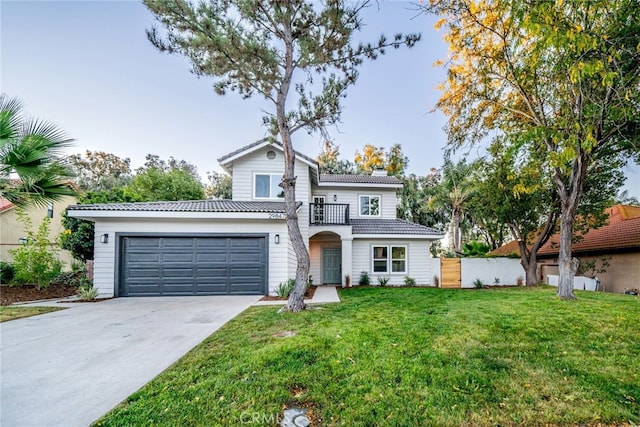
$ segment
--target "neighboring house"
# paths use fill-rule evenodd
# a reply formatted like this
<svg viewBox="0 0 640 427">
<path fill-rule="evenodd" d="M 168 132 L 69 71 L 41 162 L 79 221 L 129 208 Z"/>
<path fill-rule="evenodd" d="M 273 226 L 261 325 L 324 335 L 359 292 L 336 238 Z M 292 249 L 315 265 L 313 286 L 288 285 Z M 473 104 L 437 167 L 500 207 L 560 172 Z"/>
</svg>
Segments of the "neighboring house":
<svg viewBox="0 0 640 427">
<path fill-rule="evenodd" d="M 217 160 L 232 176 L 232 200 L 214 200 L 86 205 L 69 206 L 69 216 L 88 219 L 95 222 L 94 283 L 102 294 L 121 296 L 163 295 L 272 294 L 279 283 L 295 277 L 296 257 L 288 238 L 282 190 L 279 186 L 284 168 L 283 152 L 281 144 L 252 143 Z M 389 284 L 402 284 L 405 276 L 413 277 L 418 284 L 431 284 L 433 275 L 428 261 L 430 244 L 444 235 L 439 231 L 396 218 L 396 191 L 402 187 L 402 181 L 378 172 L 371 175 L 320 175 L 317 161 L 296 152 L 295 172 L 298 222 L 311 259 L 310 275 L 314 284 L 357 285 L 361 271 L 368 271 L 374 284 L 379 277 L 390 277 Z"/>
<path fill-rule="evenodd" d="M 572 245 L 572 255 L 582 262 L 583 266 L 588 263 L 595 262 L 596 269 L 602 268 L 603 261 L 609 265 L 604 267 L 604 272 L 595 271 L 595 275 L 600 281 L 601 289 L 610 292 L 617 292 L 621 293 L 628 289 L 640 289 L 640 206 L 616 205 L 607 209 L 609 218 L 606 224 L 601 227 L 589 230 L 582 238 Z M 545 282 L 547 275 L 558 275 L 559 234 L 552 236 L 546 244 L 538 251 L 538 280 Z M 513 241 L 490 253 L 490 255 L 519 255 L 517 242 Z"/>
<path fill-rule="evenodd" d="M 16 210 L 16 206 L 4 198 L 0 198 L 0 260 L 6 262 L 10 262 L 13 258 L 9 251 L 20 246 L 20 242 L 26 238 L 26 234 L 23 223 L 19 222 Z M 63 196 L 59 201 L 52 203 L 45 207 L 41 206 L 33 206 L 26 208 L 26 214 L 31 218 L 33 230 L 35 233 L 45 217 L 51 218 L 49 239 L 52 243 L 56 243 L 60 234 L 64 229 L 62 225 L 62 216 L 66 208 L 70 205 L 77 203 L 77 199 L 69 196 Z M 69 265 L 72 259 L 71 253 L 65 250 L 61 250 L 57 253 L 59 259 Z"/>
</svg>

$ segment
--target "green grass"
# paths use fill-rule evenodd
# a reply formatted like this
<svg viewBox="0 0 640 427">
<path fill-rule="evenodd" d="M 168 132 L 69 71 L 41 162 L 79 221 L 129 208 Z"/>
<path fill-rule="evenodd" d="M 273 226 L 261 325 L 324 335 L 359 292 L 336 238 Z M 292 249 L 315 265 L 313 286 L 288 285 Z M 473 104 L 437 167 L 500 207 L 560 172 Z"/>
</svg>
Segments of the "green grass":
<svg viewBox="0 0 640 427">
<path fill-rule="evenodd" d="M 3 322 L 37 315 L 64 309 L 63 307 L 16 307 L 0 306 L 0 322 Z"/>
<path fill-rule="evenodd" d="M 283 408 L 292 405 L 308 408 L 314 425 L 393 426 L 426 425 L 610 425 L 640 423 L 640 298 L 620 295 L 580 292 L 576 301 L 557 300 L 552 289 L 454 290 L 411 288 L 355 288 L 340 292 L 343 302 L 295 314 L 277 314 L 277 307 L 254 307 L 244 312 L 97 423 L 106 426 L 145 425 L 235 425 L 276 421 Z M 286 330 L 296 332 L 295 336 L 280 338 L 275 335 Z"/>
</svg>

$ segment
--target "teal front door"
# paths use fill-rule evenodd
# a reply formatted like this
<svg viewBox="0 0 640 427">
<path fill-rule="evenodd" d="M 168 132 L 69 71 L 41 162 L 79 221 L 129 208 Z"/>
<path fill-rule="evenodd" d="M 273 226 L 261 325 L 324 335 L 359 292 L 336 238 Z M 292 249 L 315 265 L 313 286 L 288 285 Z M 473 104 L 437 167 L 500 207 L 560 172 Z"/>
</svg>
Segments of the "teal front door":
<svg viewBox="0 0 640 427">
<path fill-rule="evenodd" d="M 322 281 L 323 284 L 341 284 L 341 261 L 342 257 L 340 248 L 323 248 L 322 267 L 323 274 Z"/>
</svg>

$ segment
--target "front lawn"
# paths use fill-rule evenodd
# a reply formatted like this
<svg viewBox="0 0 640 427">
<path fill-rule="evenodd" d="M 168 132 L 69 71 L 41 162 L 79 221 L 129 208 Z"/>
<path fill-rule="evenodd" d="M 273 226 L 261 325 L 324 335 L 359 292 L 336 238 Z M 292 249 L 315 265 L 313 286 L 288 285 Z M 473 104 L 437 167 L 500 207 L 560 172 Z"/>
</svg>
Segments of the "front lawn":
<svg viewBox="0 0 640 427">
<path fill-rule="evenodd" d="M 341 292 L 342 303 L 315 308 L 300 314 L 277 314 L 278 307 L 254 307 L 247 310 L 102 419 L 97 425 L 254 425 L 275 424 L 284 407 L 297 406 L 309 409 L 312 425 L 387 426 L 434 425 L 600 425 L 639 424 L 640 418 L 640 299 L 632 296 L 579 292 L 577 302 L 558 301 L 552 289 L 452 290 L 416 288 L 355 288 Z"/>
<path fill-rule="evenodd" d="M 65 308 L 59 307 L 51 307 L 39 306 L 41 307 L 34 306 L 30 307 L 4 306 L 0 306 L 0 322 L 3 322 L 17 319 L 46 313 L 61 310 Z"/>
</svg>

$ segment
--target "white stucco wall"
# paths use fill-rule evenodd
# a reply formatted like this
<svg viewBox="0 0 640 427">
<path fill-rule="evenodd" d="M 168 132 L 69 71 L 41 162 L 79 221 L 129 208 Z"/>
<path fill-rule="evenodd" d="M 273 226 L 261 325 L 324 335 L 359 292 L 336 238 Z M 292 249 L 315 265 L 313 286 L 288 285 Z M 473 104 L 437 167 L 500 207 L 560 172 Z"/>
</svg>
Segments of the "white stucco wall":
<svg viewBox="0 0 640 427">
<path fill-rule="evenodd" d="M 462 288 L 473 288 L 476 286 L 472 283 L 478 278 L 486 285 L 495 285 L 495 279 L 499 278 L 499 286 L 510 285 L 516 285 L 519 277 L 524 279 L 525 272 L 518 259 L 506 258 L 463 258 L 461 261 L 461 284 Z"/>
<path fill-rule="evenodd" d="M 368 271 L 372 285 L 378 285 L 378 276 L 390 277 L 388 285 L 404 285 L 404 277 L 407 276 L 414 278 L 418 286 L 429 286 L 433 284 L 433 276 L 431 272 L 430 254 L 429 252 L 430 242 L 425 240 L 379 239 L 353 239 L 353 270 L 352 284 L 357 285 L 361 271 Z M 392 245 L 407 246 L 408 257 L 407 262 L 407 273 L 395 273 L 383 274 L 373 273 L 372 260 L 372 247 L 380 245 Z"/>
<path fill-rule="evenodd" d="M 288 240 L 286 226 L 284 220 L 219 220 L 198 220 L 144 219 L 117 220 L 103 219 L 98 220 L 95 227 L 94 284 L 99 290 L 102 296 L 113 296 L 115 287 L 116 245 L 116 233 L 139 232 L 158 233 L 269 233 L 268 243 L 269 247 L 268 282 L 270 293 L 283 281 L 289 277 L 287 257 Z M 100 236 L 105 233 L 109 235 L 108 244 L 99 243 Z M 274 238 L 275 234 L 280 234 L 280 243 L 275 245 Z"/>
</svg>

